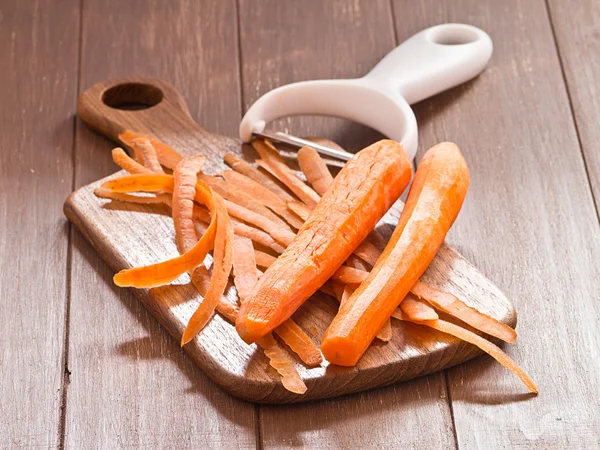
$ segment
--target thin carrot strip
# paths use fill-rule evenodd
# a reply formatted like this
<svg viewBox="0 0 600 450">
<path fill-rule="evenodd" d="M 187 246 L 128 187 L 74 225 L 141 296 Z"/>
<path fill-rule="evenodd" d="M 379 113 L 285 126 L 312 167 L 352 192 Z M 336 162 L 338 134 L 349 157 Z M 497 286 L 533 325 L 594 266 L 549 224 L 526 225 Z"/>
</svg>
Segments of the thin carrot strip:
<svg viewBox="0 0 600 450">
<path fill-rule="evenodd" d="M 342 307 L 326 331 L 321 344 L 322 353 L 329 362 L 339 365 L 354 366 L 366 350 L 372 340 L 429 265 L 458 214 L 465 198 L 469 183 L 469 170 L 457 146 L 451 143 L 441 143 L 428 150 L 418 168 L 398 224 L 386 248 L 366 279 Z M 239 332 L 239 323 L 244 314 L 241 309 L 235 325 Z"/>
<path fill-rule="evenodd" d="M 381 252 L 372 244 L 368 242 L 364 241 L 355 249 L 354 254 L 359 257 L 372 266 L 374 266 L 382 252 Z"/>
<path fill-rule="evenodd" d="M 157 154 L 155 149 L 149 139 L 145 138 L 136 138 L 132 142 L 133 147 L 136 154 L 141 156 L 141 161 L 145 167 L 156 173 L 164 173 L 164 171 L 158 160 Z"/>
<path fill-rule="evenodd" d="M 317 193 L 303 182 L 285 163 L 275 148 L 260 140 L 253 140 L 251 144 L 259 154 L 263 158 L 256 163 L 261 167 L 270 172 L 290 189 L 296 196 L 310 207 L 314 208 L 321 198 Z"/>
<path fill-rule="evenodd" d="M 240 302 L 243 303 L 258 281 L 256 266 L 255 253 L 251 239 L 240 236 L 235 236 L 233 242 L 233 269 L 234 281 Z"/>
<path fill-rule="evenodd" d="M 212 276 L 210 282 L 206 295 L 190 319 L 184 331 L 181 342 L 182 346 L 189 342 L 204 328 L 211 318 L 218 303 L 225 290 L 232 267 L 232 249 L 234 234 L 233 225 L 227 212 L 224 200 L 217 194 L 213 195 L 214 214 L 217 218 L 217 228 L 214 243 L 214 256 Z"/>
<path fill-rule="evenodd" d="M 157 194 L 150 196 L 146 196 L 134 195 L 125 193 L 115 192 L 109 189 L 99 187 L 94 190 L 94 194 L 98 197 L 108 199 L 137 204 L 165 204 L 169 206 L 171 205 L 171 197 L 166 194 Z"/>
<path fill-rule="evenodd" d="M 391 321 L 389 318 L 384 324 L 377 334 L 376 338 L 383 342 L 389 342 L 392 338 L 392 330 Z"/>
<path fill-rule="evenodd" d="M 199 265 L 192 273 L 191 278 L 192 282 L 202 296 L 205 297 L 207 293 L 210 282 L 210 275 L 208 269 L 203 265 Z M 216 310 L 227 319 L 230 323 L 234 323 L 237 316 L 238 308 L 223 296 L 222 295 L 217 304 Z"/>
<path fill-rule="evenodd" d="M 147 138 L 153 145 L 156 151 L 158 159 L 161 164 L 162 165 L 171 169 L 175 169 L 176 165 L 183 157 L 176 151 L 162 142 L 149 136 L 129 130 L 123 131 L 125 132 L 120 133 L 118 137 L 120 141 L 131 148 L 133 148 L 133 140 L 140 138 Z"/>
<path fill-rule="evenodd" d="M 400 304 L 400 310 L 404 313 L 413 321 L 419 321 L 436 320 L 440 318 L 434 309 L 426 303 L 420 300 L 413 294 L 409 293 Z"/>
<path fill-rule="evenodd" d="M 453 323 L 439 319 L 437 320 L 414 322 L 423 325 L 453 336 L 459 339 L 474 345 L 491 356 L 506 368 L 515 374 L 531 392 L 538 394 L 538 389 L 531 377 L 522 369 L 503 351 L 499 347 L 480 336 Z M 404 320 L 409 320 L 407 315 Z"/>
<path fill-rule="evenodd" d="M 287 228 L 282 228 L 278 225 L 262 215 L 250 210 L 230 201 L 226 201 L 228 213 L 232 216 L 242 220 L 263 230 L 273 237 L 277 241 L 286 246 L 293 240 L 295 234 Z"/>
<path fill-rule="evenodd" d="M 256 342 L 264 351 L 265 354 L 270 361 L 270 365 L 282 376 L 282 383 L 285 388 L 290 391 L 297 394 L 304 394 L 307 388 L 296 368 L 296 363 L 285 350 L 277 342 L 271 334 L 267 334 Z"/>
<path fill-rule="evenodd" d="M 449 314 L 457 318 L 476 329 L 490 335 L 512 344 L 516 342 L 517 335 L 516 331 L 505 324 L 467 305 L 452 294 L 440 291 L 421 282 L 417 282 L 411 289 L 411 292 L 421 299 L 426 301 L 436 308 Z"/>
<path fill-rule="evenodd" d="M 115 163 L 116 164 L 123 169 L 132 174 L 150 173 L 152 171 L 133 159 L 121 148 L 117 147 L 112 150 L 112 158 Z"/>
<path fill-rule="evenodd" d="M 194 200 L 197 178 L 197 173 L 200 172 L 205 162 L 205 155 L 196 155 L 183 158 L 177 165 L 173 173 L 174 182 L 172 204 L 172 214 L 176 235 L 176 242 L 180 253 L 184 253 L 193 247 L 198 240 L 194 226 L 193 219 Z M 140 141 L 136 140 L 133 145 Z"/>
<path fill-rule="evenodd" d="M 302 201 L 310 207 L 314 208 L 319 200 L 318 194 L 303 181 L 286 165 L 273 160 L 260 159 L 256 161 L 257 165 L 265 170 L 280 181 Z"/>
<path fill-rule="evenodd" d="M 255 259 L 257 266 L 265 268 L 269 267 L 276 259 L 276 257 L 266 253 L 258 250 L 254 250 L 255 258 Z"/>
<path fill-rule="evenodd" d="M 294 200 L 287 201 L 287 206 L 291 211 L 297 215 L 304 221 L 306 221 L 310 215 L 311 211 L 303 202 L 298 201 Z"/>
<path fill-rule="evenodd" d="M 290 225 L 296 229 L 300 228 L 303 222 L 294 214 L 288 210 L 286 203 L 275 194 L 262 185 L 242 174 L 233 170 L 225 170 L 222 174 L 225 180 L 233 186 L 244 191 L 256 199 L 261 201 L 264 205 L 280 216 Z"/>
<path fill-rule="evenodd" d="M 297 354 L 304 363 L 311 367 L 318 366 L 322 361 L 322 355 L 317 347 L 310 338 L 292 319 L 289 319 L 275 329 L 275 333 L 291 348 L 293 352 Z"/>
<path fill-rule="evenodd" d="M 228 200 L 246 208 L 267 218 L 281 227 L 290 229 L 288 224 L 282 219 L 269 209 L 264 206 L 261 202 L 245 192 L 228 183 L 224 180 L 205 174 L 200 174 L 199 179 L 203 181 L 211 187 L 216 192 Z"/>
<path fill-rule="evenodd" d="M 352 294 L 355 290 L 356 289 L 354 286 L 350 285 L 345 285 L 343 288 L 342 295 L 340 301 L 340 306 L 342 306 L 345 302 Z"/>
<path fill-rule="evenodd" d="M 344 265 L 335 272 L 331 278 L 336 281 L 346 284 L 358 284 L 362 282 L 368 276 L 368 272 L 358 269 Z"/>
<path fill-rule="evenodd" d="M 127 286 L 140 288 L 161 286 L 174 280 L 184 273 L 193 269 L 201 264 L 214 243 L 217 225 L 216 225 L 216 213 L 212 217 L 207 231 L 191 250 L 175 258 L 148 266 L 122 270 L 114 276 L 114 283 L 122 287 Z M 128 176 L 106 182 L 102 187 L 122 192 L 147 191 L 173 191 L 173 179 L 170 175 L 152 174 L 141 174 Z M 197 181 L 195 199 L 213 209 L 213 198 L 209 187 Z"/>
<path fill-rule="evenodd" d="M 227 153 L 224 158 L 226 164 L 227 164 L 235 171 L 246 176 L 264 187 L 273 193 L 284 202 L 286 202 L 293 199 L 293 197 L 268 176 L 263 173 L 246 161 L 238 157 L 232 153 Z"/>
<path fill-rule="evenodd" d="M 298 165 L 315 191 L 320 195 L 324 194 L 333 182 L 333 178 L 326 164 L 317 151 L 310 147 L 302 147 L 297 153 Z"/>
</svg>

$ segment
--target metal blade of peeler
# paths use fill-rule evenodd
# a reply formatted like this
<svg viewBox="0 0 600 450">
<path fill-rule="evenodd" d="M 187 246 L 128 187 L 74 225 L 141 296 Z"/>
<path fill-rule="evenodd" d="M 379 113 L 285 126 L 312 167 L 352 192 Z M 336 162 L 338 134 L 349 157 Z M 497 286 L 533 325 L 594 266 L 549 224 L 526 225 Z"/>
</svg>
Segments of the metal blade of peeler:
<svg viewBox="0 0 600 450">
<path fill-rule="evenodd" d="M 281 132 L 271 131 L 264 131 L 262 132 L 254 132 L 253 135 L 271 140 L 275 142 L 287 144 L 294 147 L 300 148 L 306 146 L 315 149 L 318 153 L 344 161 L 350 160 L 354 155 L 354 154 L 318 144 L 314 142 Z"/>
</svg>

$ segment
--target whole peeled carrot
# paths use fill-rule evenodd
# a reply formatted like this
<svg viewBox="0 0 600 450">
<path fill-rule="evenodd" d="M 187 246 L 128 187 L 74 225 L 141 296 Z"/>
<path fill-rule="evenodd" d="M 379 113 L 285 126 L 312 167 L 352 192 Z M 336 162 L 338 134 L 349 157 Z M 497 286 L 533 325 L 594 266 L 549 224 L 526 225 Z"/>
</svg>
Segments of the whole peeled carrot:
<svg viewBox="0 0 600 450">
<path fill-rule="evenodd" d="M 382 140 L 361 151 L 345 165 L 290 244 L 282 254 L 265 272 L 245 302 L 241 306 L 236 323 L 237 332 L 246 342 L 251 343 L 266 335 L 287 319 L 314 293 L 324 284 L 353 252 L 402 193 L 410 180 L 412 171 L 410 162 L 403 148 L 394 141 Z"/>
<path fill-rule="evenodd" d="M 458 147 L 452 143 L 441 143 L 428 150 L 418 168 L 398 224 L 388 244 L 368 276 L 342 306 L 323 336 L 321 347 L 324 356 L 330 363 L 346 366 L 355 365 L 385 323 L 429 265 L 458 214 L 465 198 L 469 183 L 469 171 Z"/>
</svg>

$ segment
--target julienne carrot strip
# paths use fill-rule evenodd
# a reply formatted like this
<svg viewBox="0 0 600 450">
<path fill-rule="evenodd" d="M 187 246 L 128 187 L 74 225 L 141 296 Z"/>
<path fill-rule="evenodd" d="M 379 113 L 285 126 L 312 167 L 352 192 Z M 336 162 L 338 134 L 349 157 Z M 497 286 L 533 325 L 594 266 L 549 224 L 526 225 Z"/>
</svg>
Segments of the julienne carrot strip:
<svg viewBox="0 0 600 450">
<path fill-rule="evenodd" d="M 180 253 L 185 253 L 195 245 L 198 239 L 195 230 L 193 220 L 193 215 L 195 191 L 197 178 L 197 173 L 201 171 L 205 161 L 204 155 L 197 155 L 183 158 L 177 165 L 173 173 L 174 184 L 172 202 L 172 214 L 176 236 L 176 242 Z M 140 141 L 135 139 L 134 145 Z"/>
<path fill-rule="evenodd" d="M 246 161 L 238 157 L 232 153 L 227 153 L 224 158 L 226 164 L 230 166 L 235 171 L 246 176 L 261 185 L 273 193 L 284 202 L 286 202 L 293 199 L 293 197 L 268 176 L 263 173 Z"/>
<path fill-rule="evenodd" d="M 320 197 L 317 193 L 296 176 L 292 169 L 287 166 L 275 148 L 268 145 L 265 141 L 257 140 L 253 140 L 252 145 L 260 155 L 262 159 L 256 162 L 259 166 L 272 173 L 278 179 L 282 182 L 301 200 L 311 208 L 314 208 L 319 201 Z"/>
<path fill-rule="evenodd" d="M 121 148 L 117 147 L 112 150 L 112 158 L 115 163 L 116 164 L 123 169 L 132 174 L 150 173 L 152 171 L 133 159 Z"/>
<path fill-rule="evenodd" d="M 256 199 L 260 199 L 262 203 L 285 220 L 290 225 L 296 229 L 300 228 L 303 222 L 294 214 L 289 211 L 285 202 L 272 192 L 265 187 L 248 177 L 240 173 L 233 170 L 226 170 L 221 174 L 225 180 L 233 186 L 248 193 Z"/>
<path fill-rule="evenodd" d="M 192 282 L 202 296 L 205 297 L 207 293 L 210 282 L 210 275 L 208 269 L 203 265 L 199 265 L 192 273 L 191 278 Z M 216 310 L 227 319 L 230 323 L 234 324 L 237 316 L 238 310 L 237 306 L 230 302 L 222 295 L 217 304 Z"/>
<path fill-rule="evenodd" d="M 291 200 L 287 202 L 288 209 L 289 209 L 304 221 L 306 221 L 310 215 L 311 211 L 305 204 L 299 201 Z"/>
<path fill-rule="evenodd" d="M 259 267 L 266 268 L 270 266 L 276 259 L 276 257 L 266 253 L 258 250 L 254 250 L 255 256 L 256 265 Z"/>
<path fill-rule="evenodd" d="M 232 216 L 242 220 L 263 230 L 273 237 L 276 240 L 282 244 L 287 246 L 294 238 L 295 234 L 287 228 L 282 228 L 277 224 L 273 222 L 261 215 L 253 211 L 247 209 L 230 201 L 226 201 L 228 213 Z"/>
<path fill-rule="evenodd" d="M 476 329 L 485 333 L 512 344 L 516 343 L 517 334 L 515 330 L 503 323 L 470 307 L 453 295 L 433 288 L 421 282 L 417 282 L 411 289 L 411 292 L 421 299 L 426 301 L 436 308 L 457 318 Z"/>
<path fill-rule="evenodd" d="M 229 277 L 232 267 L 232 249 L 234 234 L 233 225 L 227 212 L 224 200 L 218 194 L 214 194 L 213 199 L 214 208 L 213 212 L 216 217 L 217 228 L 214 243 L 213 270 L 209 286 L 206 295 L 190 319 L 183 334 L 181 342 L 182 346 L 189 342 L 201 331 L 211 318 L 218 303 L 226 288 Z"/>
<path fill-rule="evenodd" d="M 374 245 L 368 242 L 364 241 L 355 249 L 354 254 L 362 259 L 370 265 L 373 266 L 375 265 L 381 253 Z"/>
<path fill-rule="evenodd" d="M 94 194 L 98 197 L 106 199 L 138 204 L 165 204 L 171 207 L 171 196 L 164 194 L 157 194 L 150 196 L 146 196 L 134 195 L 125 193 L 115 192 L 109 189 L 99 187 L 94 190 Z"/>
<path fill-rule="evenodd" d="M 176 151 L 162 142 L 158 140 L 148 136 L 128 130 L 127 130 L 119 134 L 118 139 L 130 148 L 133 148 L 133 140 L 140 138 L 147 138 L 151 143 L 155 149 L 160 164 L 171 169 L 175 169 L 176 165 L 183 157 Z"/>
<path fill-rule="evenodd" d="M 261 202 L 245 192 L 233 186 L 222 179 L 212 176 L 204 174 L 200 174 L 199 179 L 203 181 L 215 191 L 226 199 L 257 213 L 267 218 L 281 227 L 291 229 L 287 223 L 269 209 L 264 206 Z"/>
<path fill-rule="evenodd" d="M 263 350 L 265 354 L 270 361 L 270 365 L 282 376 L 282 383 L 285 388 L 290 391 L 297 394 L 305 394 L 307 387 L 297 371 L 295 362 L 284 349 L 280 346 L 272 335 L 268 333 L 256 342 Z"/>
<path fill-rule="evenodd" d="M 216 218 L 217 214 L 213 214 L 207 231 L 191 250 L 170 260 L 148 266 L 122 270 L 114 276 L 113 280 L 117 286 L 143 288 L 160 286 L 170 283 L 184 273 L 192 270 L 203 262 L 205 257 L 212 248 L 214 243 L 217 225 Z M 137 191 L 148 192 L 164 191 L 173 192 L 173 176 L 158 174 L 141 174 L 139 175 L 131 175 L 108 181 L 101 187 L 119 192 L 133 192 Z M 195 196 L 196 201 L 205 205 L 212 210 L 214 205 L 212 192 L 208 186 L 201 182 L 197 182 Z"/>
<path fill-rule="evenodd" d="M 241 236 L 235 236 L 233 242 L 233 267 L 234 283 L 241 303 L 243 303 L 258 281 L 256 269 L 256 263 L 252 241 L 248 238 Z"/>
<path fill-rule="evenodd" d="M 360 284 L 368 276 L 368 272 L 358 269 L 344 265 L 337 270 L 332 276 L 332 280 L 338 281 L 345 284 Z"/>
<path fill-rule="evenodd" d="M 377 333 L 376 338 L 382 341 L 383 342 L 389 342 L 392 338 L 393 333 L 392 332 L 391 320 L 389 319 L 388 319 Z"/>
<path fill-rule="evenodd" d="M 137 138 L 132 141 L 132 145 L 137 156 L 139 154 L 141 158 L 140 162 L 142 162 L 145 167 L 156 173 L 165 173 L 159 162 L 156 151 L 149 139 L 145 138 Z"/>
<path fill-rule="evenodd" d="M 335 364 L 347 366 L 355 365 L 383 325 L 430 264 L 462 206 L 469 185 L 469 174 L 467 166 L 457 146 L 451 143 L 442 143 L 431 148 L 425 155 L 418 168 L 398 224 L 388 244 L 367 278 L 341 308 L 325 333 L 321 345 L 322 352 L 328 361 Z M 239 322 L 245 315 L 241 310 L 235 325 L 239 332 Z"/>
<path fill-rule="evenodd" d="M 483 351 L 491 356 L 506 368 L 515 374 L 531 392 L 537 394 L 538 389 L 531 377 L 522 369 L 503 351 L 499 347 L 480 336 L 455 324 L 440 319 L 436 320 L 422 321 L 412 321 L 406 314 L 402 314 L 402 320 L 413 322 L 420 325 L 426 326 L 439 331 L 450 335 L 476 346 Z"/>
<path fill-rule="evenodd" d="M 292 319 L 288 319 L 276 328 L 275 332 L 300 358 L 305 364 L 311 367 L 317 366 L 321 364 L 323 360 L 320 351 L 310 338 Z"/>
<path fill-rule="evenodd" d="M 426 303 L 420 300 L 410 293 L 402 300 L 400 307 L 401 311 L 408 316 L 409 319 L 413 321 L 419 321 L 436 320 L 440 318 L 434 309 Z"/>
<path fill-rule="evenodd" d="M 264 273 L 250 297 L 241 307 L 236 322 L 236 329 L 245 342 L 253 342 L 271 331 L 287 319 L 315 292 L 331 277 L 372 229 L 383 215 L 398 198 L 410 180 L 412 169 L 406 154 L 400 145 L 393 141 L 383 140 L 361 151 L 345 165 L 292 242 L 275 262 Z"/>
<path fill-rule="evenodd" d="M 317 151 L 310 147 L 302 147 L 297 153 L 298 165 L 315 191 L 322 196 L 333 182 L 333 178 L 323 159 L 321 157 Z"/>
</svg>

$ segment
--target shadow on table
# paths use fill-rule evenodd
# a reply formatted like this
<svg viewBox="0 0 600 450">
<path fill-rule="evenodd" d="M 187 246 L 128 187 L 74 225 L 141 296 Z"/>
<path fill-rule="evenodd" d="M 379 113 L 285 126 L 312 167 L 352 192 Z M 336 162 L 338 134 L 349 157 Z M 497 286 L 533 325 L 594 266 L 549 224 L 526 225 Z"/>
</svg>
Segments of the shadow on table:
<svg viewBox="0 0 600 450">
<path fill-rule="evenodd" d="M 223 391 L 206 376 L 181 349 L 178 344 L 150 314 L 129 289 L 118 288 L 112 281 L 112 271 L 100 258 L 79 232 L 75 229 L 76 236 L 72 239 L 73 251 L 81 255 L 90 266 L 94 268 L 98 279 L 103 281 L 121 302 L 128 312 L 146 331 L 148 335 L 137 339 L 121 342 L 114 347 L 113 354 L 135 361 L 149 361 L 162 359 L 171 361 L 177 368 L 189 381 L 189 386 L 181 386 L 182 391 L 191 394 L 198 394 L 204 396 L 225 420 L 240 426 L 254 429 L 255 421 L 242 420 L 248 415 L 240 413 L 239 407 L 244 407 L 247 403 L 232 397 Z"/>
</svg>

